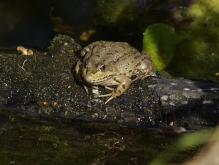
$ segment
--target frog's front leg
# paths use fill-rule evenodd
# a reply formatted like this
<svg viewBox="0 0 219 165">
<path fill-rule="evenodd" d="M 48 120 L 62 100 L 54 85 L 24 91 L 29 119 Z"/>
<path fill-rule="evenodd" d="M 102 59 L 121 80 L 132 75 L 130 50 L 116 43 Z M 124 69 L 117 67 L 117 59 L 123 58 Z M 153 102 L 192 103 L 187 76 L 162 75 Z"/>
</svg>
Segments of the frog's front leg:
<svg viewBox="0 0 219 165">
<path fill-rule="evenodd" d="M 110 93 L 102 95 L 97 96 L 100 97 L 106 97 L 110 96 L 110 97 L 105 103 L 105 104 L 109 102 L 111 100 L 122 94 L 127 91 L 127 90 L 130 86 L 131 82 L 131 79 L 124 75 L 121 75 L 116 77 L 115 76 L 114 81 L 118 83 L 118 86 Z"/>
<path fill-rule="evenodd" d="M 136 63 L 135 70 L 133 74 L 134 75 L 137 77 L 131 81 L 133 82 L 136 81 L 136 80 L 145 78 L 153 74 L 154 74 L 153 65 L 152 61 L 149 54 L 145 52 L 142 52 L 141 55 L 142 55 L 138 62 Z"/>
</svg>

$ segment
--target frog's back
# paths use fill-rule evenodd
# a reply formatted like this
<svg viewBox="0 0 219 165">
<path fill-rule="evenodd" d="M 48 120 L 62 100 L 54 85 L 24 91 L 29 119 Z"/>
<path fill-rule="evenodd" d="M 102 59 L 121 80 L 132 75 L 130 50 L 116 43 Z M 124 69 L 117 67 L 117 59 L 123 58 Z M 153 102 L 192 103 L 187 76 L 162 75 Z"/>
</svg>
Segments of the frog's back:
<svg viewBox="0 0 219 165">
<path fill-rule="evenodd" d="M 126 75 L 130 77 L 132 74 L 132 73 L 134 70 L 136 63 L 141 56 L 141 55 L 135 48 L 131 47 L 128 43 L 122 42 L 114 42 L 102 41 L 105 43 L 100 43 L 93 48 L 92 58 L 89 59 L 95 59 L 95 63 L 98 64 L 102 64 L 108 67 L 108 69 L 112 71 L 117 73 Z"/>
</svg>

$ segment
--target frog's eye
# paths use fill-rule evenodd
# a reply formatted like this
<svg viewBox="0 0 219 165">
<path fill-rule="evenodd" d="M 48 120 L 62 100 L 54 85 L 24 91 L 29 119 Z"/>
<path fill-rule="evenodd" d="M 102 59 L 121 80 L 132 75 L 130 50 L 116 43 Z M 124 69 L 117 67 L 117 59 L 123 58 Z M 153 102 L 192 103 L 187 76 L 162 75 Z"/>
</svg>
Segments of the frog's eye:
<svg viewBox="0 0 219 165">
<path fill-rule="evenodd" d="M 105 71 L 105 65 L 100 65 L 98 68 L 99 71 Z"/>
</svg>

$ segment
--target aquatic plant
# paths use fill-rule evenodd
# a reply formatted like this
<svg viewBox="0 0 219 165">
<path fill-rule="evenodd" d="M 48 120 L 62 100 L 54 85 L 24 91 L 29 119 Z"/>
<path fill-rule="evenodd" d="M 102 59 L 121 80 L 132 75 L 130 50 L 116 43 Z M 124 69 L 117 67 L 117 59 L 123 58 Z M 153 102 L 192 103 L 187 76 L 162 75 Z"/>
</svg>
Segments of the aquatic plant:
<svg viewBox="0 0 219 165">
<path fill-rule="evenodd" d="M 168 66 L 171 61 L 174 54 L 174 52 L 176 44 L 176 36 L 174 28 L 172 26 L 165 24 L 153 24 L 155 25 L 150 25 L 146 30 L 144 34 L 143 41 L 143 51 L 145 51 L 149 53 L 152 59 L 154 66 L 155 69 L 158 70 L 162 70 Z"/>
</svg>

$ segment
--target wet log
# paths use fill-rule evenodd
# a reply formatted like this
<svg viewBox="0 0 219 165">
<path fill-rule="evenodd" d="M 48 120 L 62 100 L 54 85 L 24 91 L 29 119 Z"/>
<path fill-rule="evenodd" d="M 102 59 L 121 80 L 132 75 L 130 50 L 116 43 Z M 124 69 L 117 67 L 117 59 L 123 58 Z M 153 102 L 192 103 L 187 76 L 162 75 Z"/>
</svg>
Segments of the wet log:
<svg viewBox="0 0 219 165">
<path fill-rule="evenodd" d="M 65 36 L 59 36 L 54 39 L 49 48 L 46 52 L 40 52 L 34 51 L 34 55 L 30 56 L 21 55 L 17 53 L 12 54 L 6 53 L 0 53 L 0 59 L 1 63 L 0 70 L 0 108 L 27 114 L 32 115 L 44 116 L 54 119 L 81 120 L 84 121 L 100 121 L 113 122 L 122 125 L 128 125 L 133 127 L 150 128 L 157 127 L 166 123 L 167 125 L 172 122 L 187 129 L 200 129 L 204 127 L 213 126 L 219 123 L 219 83 L 207 80 L 200 80 L 181 78 L 173 78 L 162 76 L 151 77 L 134 82 L 126 93 L 104 105 L 107 98 L 96 98 L 90 88 L 88 95 L 84 90 L 74 79 L 74 68 L 76 63 L 79 58 L 79 52 L 81 48 L 79 44 L 69 37 Z M 102 87 L 99 87 L 99 93 L 107 93 L 108 91 Z"/>
</svg>

